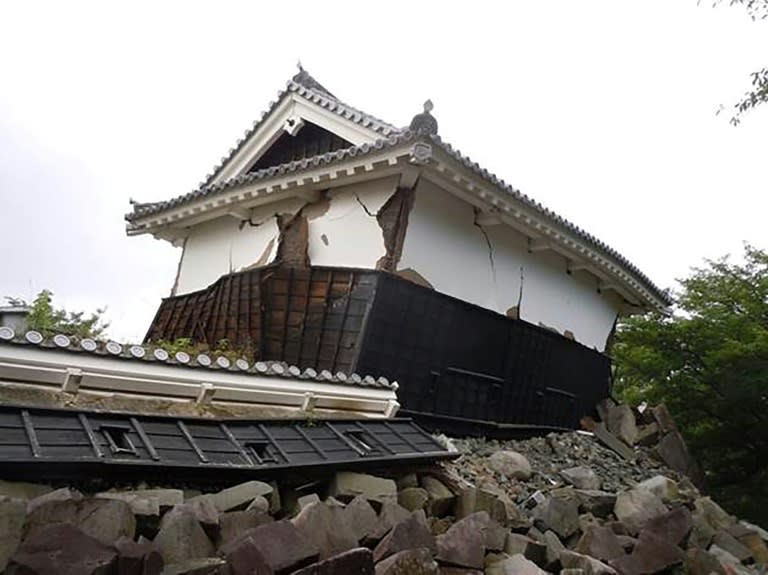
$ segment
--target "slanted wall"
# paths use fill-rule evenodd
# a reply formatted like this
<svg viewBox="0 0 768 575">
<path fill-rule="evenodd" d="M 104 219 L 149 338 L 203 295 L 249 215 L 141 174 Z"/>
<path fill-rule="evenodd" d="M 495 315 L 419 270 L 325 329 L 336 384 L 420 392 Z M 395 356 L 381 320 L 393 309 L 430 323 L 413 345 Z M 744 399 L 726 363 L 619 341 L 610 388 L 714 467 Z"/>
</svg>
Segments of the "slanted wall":
<svg viewBox="0 0 768 575">
<path fill-rule="evenodd" d="M 416 189 L 414 205 L 411 211 L 401 260 L 397 270 L 407 278 L 415 273 L 426 283 L 438 291 L 502 314 L 522 319 L 533 324 L 555 329 L 560 335 L 569 332 L 578 342 L 603 352 L 622 302 L 612 294 L 599 292 L 596 278 L 584 272 L 568 273 L 566 258 L 552 251 L 531 252 L 528 248 L 528 238 L 504 224 L 486 225 L 475 208 L 429 181 L 421 180 Z"/>
</svg>

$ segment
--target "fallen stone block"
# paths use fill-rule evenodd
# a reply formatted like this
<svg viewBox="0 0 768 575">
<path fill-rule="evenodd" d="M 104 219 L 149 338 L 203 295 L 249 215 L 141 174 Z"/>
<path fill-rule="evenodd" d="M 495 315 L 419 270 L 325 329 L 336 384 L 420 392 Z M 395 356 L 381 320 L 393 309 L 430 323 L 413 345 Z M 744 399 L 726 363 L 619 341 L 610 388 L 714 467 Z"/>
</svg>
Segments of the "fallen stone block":
<svg viewBox="0 0 768 575">
<path fill-rule="evenodd" d="M 716 533 L 712 541 L 712 544 L 726 551 L 743 563 L 745 563 L 752 559 L 752 554 L 750 549 L 739 541 L 728 532 L 722 530 Z"/>
<path fill-rule="evenodd" d="M 43 484 L 24 482 L 19 482 L 0 480 L 0 497 L 5 497 L 27 501 L 31 500 L 54 491 L 53 487 Z"/>
<path fill-rule="evenodd" d="M 427 548 L 433 556 L 437 551 L 435 540 L 429 529 L 423 511 L 415 511 L 407 519 L 396 524 L 374 549 L 374 561 L 377 563 L 385 558 L 402 551 L 419 548 Z"/>
<path fill-rule="evenodd" d="M 210 531 L 214 531 L 219 526 L 220 514 L 212 499 L 209 495 L 201 495 L 188 500 L 184 503 L 176 505 L 163 515 L 160 524 L 161 529 L 165 523 L 175 516 L 182 514 L 191 514 L 204 526 Z"/>
<path fill-rule="evenodd" d="M 273 488 L 269 484 L 254 480 L 242 483 L 210 495 L 211 500 L 219 512 L 235 510 L 241 507 L 245 508 L 249 504 L 258 496 L 266 497 L 272 494 Z"/>
<path fill-rule="evenodd" d="M 580 569 L 587 575 L 617 575 L 616 570 L 612 567 L 594 558 L 568 550 L 565 550 L 560 553 L 560 562 L 565 569 Z"/>
<path fill-rule="evenodd" d="M 138 543 L 127 537 L 123 537 L 115 542 L 115 547 L 118 552 L 117 565 L 117 575 L 160 575 L 163 570 L 164 564 L 162 557 L 154 543 L 141 537 Z"/>
<path fill-rule="evenodd" d="M 379 518 L 375 511 L 365 497 L 361 496 L 357 496 L 348 503 L 342 512 L 342 520 L 356 537 L 359 543 L 374 533 L 379 526 Z M 408 512 L 401 508 L 405 512 L 402 517 L 404 519 Z M 389 525 L 386 529 L 388 530 L 393 525 Z"/>
<path fill-rule="evenodd" d="M 486 512 L 479 512 L 460 520 L 449 528 L 445 533 L 436 538 L 438 562 L 445 564 L 473 569 L 479 569 L 483 567 L 486 548 L 485 544 L 486 532 L 490 519 Z"/>
<path fill-rule="evenodd" d="M 423 548 L 415 548 L 401 551 L 379 562 L 375 566 L 375 575 L 439 575 L 439 570 L 437 562 L 433 559 L 431 549 Z"/>
<path fill-rule="evenodd" d="M 106 575 L 114 569 L 117 558 L 117 552 L 115 548 L 83 533 L 71 524 L 55 524 L 42 529 L 24 540 L 18 550 L 11 558 L 5 572 L 6 575 Z"/>
<path fill-rule="evenodd" d="M 184 562 L 191 559 L 198 559 L 214 555 L 213 545 L 195 516 L 191 511 L 187 510 L 171 514 L 171 511 L 163 517 L 160 529 L 154 541 L 166 565 Z"/>
<path fill-rule="evenodd" d="M 160 514 L 160 507 L 158 498 L 136 496 L 131 492 L 102 492 L 94 495 L 94 498 L 101 499 L 109 499 L 122 501 L 128 504 L 133 514 L 148 517 L 158 517 Z"/>
<path fill-rule="evenodd" d="M 604 518 L 608 516 L 613 510 L 616 500 L 616 494 L 598 490 L 589 490 L 575 489 L 573 492 L 579 504 L 579 509 L 584 512 L 590 513 L 597 517 Z"/>
<path fill-rule="evenodd" d="M 673 418 L 664 404 L 660 404 L 650 409 L 653 418 L 657 424 L 661 433 L 665 434 L 669 432 L 678 430 L 676 424 Z"/>
<path fill-rule="evenodd" d="M 713 574 L 720 575 L 726 575 L 726 571 L 716 556 L 698 547 L 693 547 L 687 550 L 685 560 L 685 572 L 691 575 L 709 575 Z"/>
<path fill-rule="evenodd" d="M 559 537 L 566 538 L 579 530 L 579 524 L 578 503 L 574 497 L 566 496 L 552 496 L 547 498 L 544 502 L 535 507 L 532 514 L 535 520 L 540 521 L 548 529 L 552 529 Z"/>
<path fill-rule="evenodd" d="M 638 433 L 635 417 L 631 407 L 625 404 L 613 406 L 608 408 L 607 418 L 605 422 L 608 431 L 629 446 L 634 445 L 637 439 Z"/>
<path fill-rule="evenodd" d="M 326 559 L 357 547 L 358 542 L 355 534 L 343 520 L 343 514 L 341 509 L 331 509 L 325 502 L 317 501 L 307 505 L 291 521 L 298 530 L 319 549 L 319 556 L 321 560 Z"/>
<path fill-rule="evenodd" d="M 715 545 L 711 545 L 709 549 L 709 553 L 716 557 L 722 568 L 728 575 L 746 575 L 754 573 L 742 564 L 737 558 L 725 550 Z"/>
<path fill-rule="evenodd" d="M 136 520 L 128 504 L 123 501 L 115 500 L 70 498 L 48 501 L 33 507 L 32 511 L 28 513 L 25 530 L 25 537 L 31 536 L 50 525 L 58 523 L 66 523 L 74 525 L 85 534 L 107 543 L 112 543 L 124 535 L 132 539 L 135 534 Z"/>
<path fill-rule="evenodd" d="M 528 536 L 516 533 L 508 533 L 505 540 L 503 551 L 510 556 L 520 554 L 540 567 L 545 568 L 549 562 L 548 559 L 547 546 L 534 540 Z"/>
<path fill-rule="evenodd" d="M 526 457 L 517 452 L 508 450 L 502 450 L 494 453 L 488 458 L 488 464 L 491 469 L 502 476 L 513 479 L 526 480 L 530 478 L 532 474 L 532 469 L 530 464 Z"/>
<path fill-rule="evenodd" d="M 601 480 L 593 470 L 586 466 L 577 466 L 560 471 L 560 475 L 570 484 L 574 486 L 575 488 L 585 490 L 599 490 L 601 486 Z"/>
<path fill-rule="evenodd" d="M 730 515 L 709 497 L 699 497 L 694 503 L 695 511 L 694 515 L 698 512 L 702 517 L 715 531 L 726 530 L 736 524 L 736 519 Z"/>
<path fill-rule="evenodd" d="M 609 562 L 613 559 L 624 556 L 625 552 L 616 534 L 609 528 L 596 525 L 590 525 L 584 532 L 575 547 L 576 552 L 590 556 L 605 562 Z"/>
<path fill-rule="evenodd" d="M 685 558 L 684 552 L 673 544 L 658 537 L 649 532 L 644 532 L 640 537 L 631 554 L 618 557 L 610 561 L 611 565 L 624 575 L 644 575 L 657 573 L 683 562 Z"/>
<path fill-rule="evenodd" d="M 635 452 L 629 446 L 614 435 L 606 428 L 605 424 L 601 422 L 596 425 L 594 429 L 594 434 L 602 443 L 628 461 L 633 461 L 635 458 Z"/>
<path fill-rule="evenodd" d="M 538 567 L 535 563 L 527 559 L 521 554 L 516 554 L 493 563 L 486 568 L 485 575 L 547 575 L 547 572 Z"/>
<path fill-rule="evenodd" d="M 496 493 L 486 489 L 472 487 L 463 489 L 457 498 L 455 506 L 456 519 L 460 519 L 478 511 L 486 511 L 491 519 L 503 526 L 515 529 L 527 529 L 530 525 L 530 521 L 516 505 L 503 493 Z"/>
<path fill-rule="evenodd" d="M 264 524 L 274 522 L 273 518 L 264 512 L 255 510 L 245 510 L 241 511 L 233 511 L 224 513 L 219 516 L 218 548 L 234 540 L 243 532 L 249 529 L 257 527 Z"/>
<path fill-rule="evenodd" d="M 661 475 L 657 475 L 638 484 L 637 487 L 642 489 L 646 489 L 664 501 L 668 502 L 679 499 L 680 494 L 677 483 L 671 479 Z"/>
<path fill-rule="evenodd" d="M 372 552 L 368 549 L 364 548 L 354 548 L 319 562 L 310 565 L 292 573 L 292 575 L 374 575 L 374 565 Z"/>
<path fill-rule="evenodd" d="M 0 572 L 1 574 L 9 559 L 18 548 L 21 543 L 26 516 L 26 501 L 19 499 L 13 499 L 5 497 L 0 497 Z"/>
<path fill-rule="evenodd" d="M 429 514 L 436 517 L 441 517 L 450 513 L 452 509 L 455 498 L 454 494 L 437 478 L 430 476 L 425 476 L 421 478 L 422 486 L 426 491 L 428 495 L 428 506 Z"/>
<path fill-rule="evenodd" d="M 247 551 L 249 556 L 259 556 L 265 565 L 276 572 L 280 572 L 303 567 L 316 561 L 319 555 L 319 549 L 300 531 L 289 520 L 282 520 L 256 527 L 243 532 L 239 538 L 219 550 L 219 554 L 229 560 L 230 555 L 234 557 Z"/>
<path fill-rule="evenodd" d="M 656 444 L 659 440 L 660 436 L 660 432 L 658 424 L 655 421 L 648 424 L 640 427 L 639 426 L 635 444 L 643 446 L 651 446 Z"/>
<path fill-rule="evenodd" d="M 311 503 L 320 502 L 320 497 L 315 493 L 312 493 L 302 496 L 297 499 L 297 503 L 299 511 L 303 509 Z"/>
<path fill-rule="evenodd" d="M 429 499 L 429 495 L 425 489 L 418 487 L 408 487 L 398 492 L 398 503 L 404 508 L 411 512 L 425 507 Z"/>
<path fill-rule="evenodd" d="M 363 496 L 370 501 L 381 502 L 385 500 L 397 500 L 397 487 L 395 482 L 390 479 L 376 477 L 371 475 L 351 472 L 338 472 L 334 477 L 329 488 L 329 495 L 339 499 L 348 501 L 359 495 Z"/>
<path fill-rule="evenodd" d="M 614 508 L 614 513 L 619 520 L 625 525 L 630 534 L 638 534 L 647 522 L 656 517 L 666 514 L 668 510 L 659 497 L 644 489 L 635 488 L 630 490 L 619 493 Z"/>
<path fill-rule="evenodd" d="M 651 519 L 646 522 L 641 533 L 650 533 L 662 540 L 667 541 L 675 545 L 679 545 L 691 531 L 693 523 L 691 512 L 685 507 L 680 506 L 669 512 Z"/>
<path fill-rule="evenodd" d="M 749 549 L 756 563 L 768 564 L 768 547 L 764 541 L 757 532 L 748 529 L 744 529 L 745 532 L 736 537 L 740 543 L 746 546 Z"/>
<path fill-rule="evenodd" d="M 272 507 L 269 500 L 263 496 L 256 496 L 246 508 L 247 511 L 259 511 L 265 513 L 275 513 L 272 511 Z M 280 498 L 274 495 L 273 495 L 272 500 Z M 279 505 L 278 508 L 279 511 Z"/>
<path fill-rule="evenodd" d="M 75 501 L 79 501 L 83 499 L 83 494 L 74 489 L 66 488 L 61 488 L 36 497 L 28 501 L 27 506 L 27 513 L 30 514 L 37 508 L 42 505 L 54 502 Z"/>
<path fill-rule="evenodd" d="M 168 565 L 163 570 L 162 575 L 217 575 L 221 573 L 221 569 L 227 565 L 226 561 L 216 557 L 210 558 L 191 559 L 180 563 L 176 563 Z"/>
<path fill-rule="evenodd" d="M 667 466 L 681 474 L 693 475 L 692 470 L 694 463 L 686 444 L 681 434 L 677 431 L 672 431 L 663 436 L 655 449 L 656 453 Z"/>
<path fill-rule="evenodd" d="M 378 541 L 384 537 L 395 525 L 409 518 L 412 514 L 392 500 L 385 500 L 382 504 L 377 520 L 377 525 L 373 532 L 367 538 L 373 541 Z"/>
</svg>

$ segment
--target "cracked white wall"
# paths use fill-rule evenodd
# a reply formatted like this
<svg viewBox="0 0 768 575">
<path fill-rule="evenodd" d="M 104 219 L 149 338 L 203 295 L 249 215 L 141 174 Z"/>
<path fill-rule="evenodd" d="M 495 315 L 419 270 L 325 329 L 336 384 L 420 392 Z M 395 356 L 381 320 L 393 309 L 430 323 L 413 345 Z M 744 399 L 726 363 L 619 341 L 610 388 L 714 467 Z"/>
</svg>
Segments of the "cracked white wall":
<svg viewBox="0 0 768 575">
<path fill-rule="evenodd" d="M 430 183 L 423 180 L 416 189 L 414 206 L 411 212 L 399 269 L 411 268 L 427 280 L 436 290 L 503 314 L 519 304 L 520 318 L 536 325 L 541 323 L 562 333 L 568 329 L 583 345 L 603 351 L 621 303 L 613 294 L 598 294 L 595 278 L 582 272 L 567 275 L 566 260 L 552 251 L 528 253 L 526 237 L 506 225 L 476 226 L 473 206 Z"/>
<path fill-rule="evenodd" d="M 395 192 L 398 181 L 396 177 L 391 177 L 332 189 L 328 192 L 329 205 L 327 211 L 318 217 L 309 216 L 309 258 L 312 265 L 366 268 L 375 268 L 378 261 L 386 252 L 382 231 L 375 215 Z"/>
<path fill-rule="evenodd" d="M 292 214 L 298 212 L 306 202 L 300 200 L 292 199 L 275 204 L 258 207 L 252 210 L 250 221 L 256 225 L 228 216 L 199 224 L 190 229 L 183 251 L 174 295 L 180 295 L 206 288 L 223 275 L 246 268 L 257 263 L 265 265 L 273 261 L 277 251 L 279 236 L 276 214 Z"/>
</svg>

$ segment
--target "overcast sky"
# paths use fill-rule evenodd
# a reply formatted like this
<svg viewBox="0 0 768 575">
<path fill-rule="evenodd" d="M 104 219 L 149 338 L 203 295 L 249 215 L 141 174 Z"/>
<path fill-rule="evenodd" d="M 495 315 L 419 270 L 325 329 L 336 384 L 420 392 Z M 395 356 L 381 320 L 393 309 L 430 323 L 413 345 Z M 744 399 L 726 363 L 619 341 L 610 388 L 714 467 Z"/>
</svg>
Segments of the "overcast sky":
<svg viewBox="0 0 768 575">
<path fill-rule="evenodd" d="M 125 237 L 123 217 L 131 197 L 143 201 L 166 199 L 193 189 L 268 105 L 295 70 L 297 59 L 338 98 L 397 125 L 406 125 L 428 97 L 433 99 L 442 137 L 500 177 L 613 246 L 665 288 L 705 258 L 740 252 L 743 240 L 768 249 L 767 170 L 768 106 L 746 117 L 740 127 L 732 128 L 717 107 L 734 103 L 747 87 L 750 72 L 768 64 L 768 22 L 752 23 L 740 7 L 711 9 L 708 0 L 590 1 L 396 2 L 377 3 L 277 2 L 3 2 L 0 9 L 0 294 L 31 298 L 44 287 L 54 291 L 57 303 L 76 310 L 107 306 L 113 338 L 140 341 L 160 301 L 171 289 L 180 251 L 150 237 Z"/>
</svg>

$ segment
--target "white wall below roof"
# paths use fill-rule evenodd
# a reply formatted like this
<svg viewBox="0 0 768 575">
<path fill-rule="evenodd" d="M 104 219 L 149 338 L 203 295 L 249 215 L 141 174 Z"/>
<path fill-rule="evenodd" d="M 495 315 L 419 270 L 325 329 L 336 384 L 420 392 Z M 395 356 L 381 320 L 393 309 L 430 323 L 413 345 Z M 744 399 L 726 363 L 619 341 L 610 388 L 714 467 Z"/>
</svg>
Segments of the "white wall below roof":
<svg viewBox="0 0 768 575">
<path fill-rule="evenodd" d="M 375 268 L 378 261 L 386 252 L 382 230 L 375 216 L 397 189 L 397 177 L 390 177 L 333 189 L 328 193 L 329 205 L 327 211 L 319 217 L 309 217 L 309 258 L 312 265 L 366 268 Z"/>
<path fill-rule="evenodd" d="M 280 237 L 276 214 L 295 214 L 308 204 L 303 200 L 291 199 L 253 209 L 250 221 L 259 225 L 252 225 L 237 218 L 228 216 L 196 225 L 189 232 L 181 259 L 174 295 L 180 295 L 206 288 L 223 275 L 244 269 L 255 264 L 266 265 L 272 262 L 276 255 Z M 322 206 L 306 210 L 309 227 L 308 251 L 311 265 L 368 268 L 375 268 L 378 261 L 386 252 L 382 230 L 375 216 L 397 189 L 398 177 L 390 177 L 333 189 L 327 193 L 327 210 L 314 216 L 313 211 L 322 212 Z"/>
<path fill-rule="evenodd" d="M 237 218 L 227 216 L 194 226 L 190 231 L 186 241 L 181 259 L 174 295 L 179 295 L 203 289 L 213 283 L 223 275 L 246 268 L 258 262 L 264 266 L 273 261 L 277 251 L 279 236 L 276 214 L 295 213 L 303 206 L 305 202 L 293 199 L 253 209 L 250 221 L 259 225 L 252 225 Z"/>
<path fill-rule="evenodd" d="M 413 209 L 411 213 L 402 256 L 398 268 L 414 270 L 429 282 L 436 290 L 503 314 L 520 303 L 520 318 L 536 325 L 541 324 L 557 329 L 561 333 L 568 329 L 584 345 L 603 351 L 621 303 L 613 295 L 598 293 L 595 278 L 582 272 L 569 275 L 566 270 L 566 259 L 551 251 L 528 253 L 526 237 L 506 225 L 476 226 L 473 206 L 424 180 L 418 185 Z"/>
</svg>

